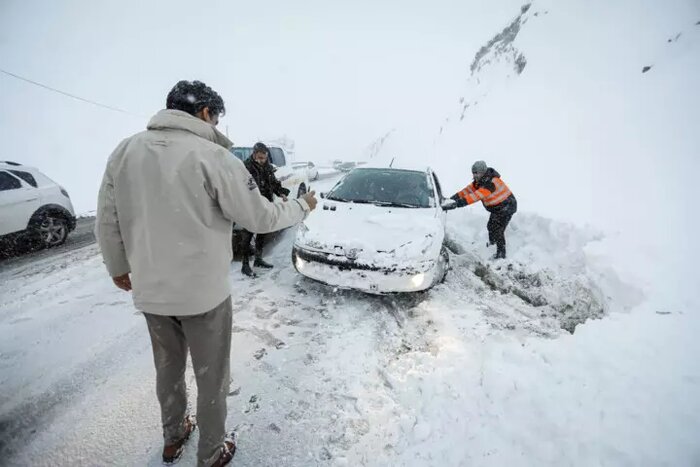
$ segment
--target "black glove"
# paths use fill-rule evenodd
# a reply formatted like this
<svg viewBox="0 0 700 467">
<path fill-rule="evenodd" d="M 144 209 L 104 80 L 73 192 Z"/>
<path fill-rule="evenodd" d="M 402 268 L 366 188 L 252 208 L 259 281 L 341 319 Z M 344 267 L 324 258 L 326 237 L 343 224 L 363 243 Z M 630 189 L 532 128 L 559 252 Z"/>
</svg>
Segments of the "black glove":
<svg viewBox="0 0 700 467">
<path fill-rule="evenodd" d="M 458 208 L 459 207 L 463 207 L 467 205 L 467 204 L 466 200 L 465 200 L 458 195 L 460 194 L 454 194 L 454 195 L 450 197 L 450 199 L 454 200 Z"/>
</svg>

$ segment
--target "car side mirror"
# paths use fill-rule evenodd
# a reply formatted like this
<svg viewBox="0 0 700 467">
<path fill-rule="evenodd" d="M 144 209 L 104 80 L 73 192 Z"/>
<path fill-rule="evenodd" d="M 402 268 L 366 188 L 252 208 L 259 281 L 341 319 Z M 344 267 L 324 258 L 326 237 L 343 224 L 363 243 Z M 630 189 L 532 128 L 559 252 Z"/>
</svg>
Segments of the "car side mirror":
<svg viewBox="0 0 700 467">
<path fill-rule="evenodd" d="M 454 200 L 450 199 L 445 199 L 441 204 L 441 208 L 445 211 L 451 210 L 457 208 L 457 204 Z"/>
<path fill-rule="evenodd" d="M 324 192 L 320 192 L 322 193 L 319 193 L 320 198 L 324 198 L 326 197 L 326 193 Z"/>
</svg>

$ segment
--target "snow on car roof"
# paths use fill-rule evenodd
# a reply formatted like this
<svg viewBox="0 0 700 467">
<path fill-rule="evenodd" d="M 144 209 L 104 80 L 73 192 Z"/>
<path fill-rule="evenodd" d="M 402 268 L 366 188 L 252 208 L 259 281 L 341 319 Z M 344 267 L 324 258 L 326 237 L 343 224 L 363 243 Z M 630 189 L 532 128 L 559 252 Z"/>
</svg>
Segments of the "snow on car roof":
<svg viewBox="0 0 700 467">
<path fill-rule="evenodd" d="M 0 161 L 0 166 L 5 167 L 3 168 L 12 167 L 21 167 L 25 166 L 23 164 L 12 161 Z"/>
<path fill-rule="evenodd" d="M 356 167 L 352 170 L 360 170 L 369 169 L 378 170 L 376 169 L 385 170 L 401 170 L 423 172 L 427 172 L 431 169 L 427 166 L 407 165 L 395 165 L 391 167 L 384 165 L 378 165 L 365 164 Z"/>
</svg>

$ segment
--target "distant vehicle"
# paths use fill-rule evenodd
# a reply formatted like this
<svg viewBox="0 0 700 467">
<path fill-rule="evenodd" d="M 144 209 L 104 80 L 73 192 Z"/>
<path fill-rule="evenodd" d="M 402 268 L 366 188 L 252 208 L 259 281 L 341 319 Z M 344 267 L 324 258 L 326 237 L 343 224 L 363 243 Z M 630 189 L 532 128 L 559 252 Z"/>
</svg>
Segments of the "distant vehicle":
<svg viewBox="0 0 700 467">
<path fill-rule="evenodd" d="M 292 164 L 292 165 L 295 170 L 305 170 L 308 178 L 310 181 L 314 181 L 318 179 L 319 173 L 318 169 L 313 162 L 296 162 Z"/>
<path fill-rule="evenodd" d="M 25 240 L 32 246 L 51 247 L 57 246 L 65 242 L 70 231 L 75 230 L 76 220 L 73 206 L 66 190 L 36 169 L 14 162 L 0 161 L 0 241 L 4 242 Z"/>
<path fill-rule="evenodd" d="M 444 200 L 437 176 L 429 168 L 417 170 L 390 168 L 356 168 L 344 177 L 321 199 L 317 210 L 299 226 L 292 253 L 292 261 L 297 271 L 304 276 L 335 287 L 349 288 L 377 294 L 426 290 L 444 279 L 449 268 L 449 253 L 443 244 L 445 237 L 445 211 L 455 207 L 453 200 Z"/>
<path fill-rule="evenodd" d="M 276 169 L 275 174 L 278 180 L 281 182 L 282 186 L 290 190 L 290 195 L 298 197 L 303 195 L 308 191 L 309 185 L 309 179 L 305 171 L 295 171 L 291 164 L 288 163 L 286 156 L 282 148 L 271 146 L 267 146 L 270 152 L 269 159 L 272 164 Z M 231 150 L 232 154 L 242 161 L 248 160 L 253 151 L 252 145 L 251 147 L 233 147 Z"/>
<path fill-rule="evenodd" d="M 335 160 L 333 163 L 333 169 L 343 172 L 349 172 L 353 169 L 357 167 L 365 164 L 365 162 L 343 161 L 339 160 Z"/>
</svg>

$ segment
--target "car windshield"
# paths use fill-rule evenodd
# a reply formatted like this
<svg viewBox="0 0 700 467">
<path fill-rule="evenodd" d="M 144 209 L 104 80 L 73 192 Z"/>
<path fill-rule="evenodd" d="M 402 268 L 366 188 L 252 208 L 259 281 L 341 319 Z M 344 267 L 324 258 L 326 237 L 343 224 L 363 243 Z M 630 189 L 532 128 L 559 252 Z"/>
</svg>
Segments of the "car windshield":
<svg viewBox="0 0 700 467">
<path fill-rule="evenodd" d="M 273 147 L 269 147 L 269 158 L 271 163 L 276 166 L 281 167 L 286 165 L 286 161 L 285 158 L 284 153 L 281 148 Z"/>
<path fill-rule="evenodd" d="M 231 151 L 236 157 L 242 161 L 244 161 L 248 159 L 252 153 L 253 152 L 252 148 L 239 147 L 235 147 L 231 149 Z"/>
<path fill-rule="evenodd" d="M 269 161 L 276 166 L 281 167 L 286 165 L 285 155 L 282 149 L 275 147 L 269 147 Z M 253 147 L 235 147 L 230 150 L 236 157 L 242 161 L 246 161 L 253 153 Z"/>
<path fill-rule="evenodd" d="M 413 208 L 427 208 L 433 206 L 433 198 L 432 191 L 427 174 L 423 172 L 397 169 L 363 169 L 354 169 L 345 177 L 327 194 L 326 198 L 330 200 L 391 206 Z"/>
</svg>

